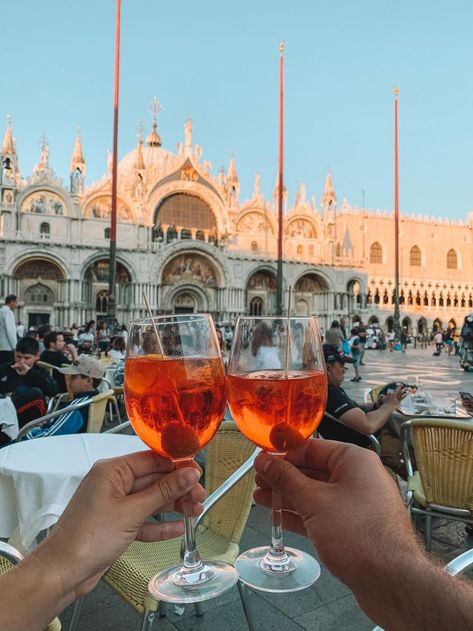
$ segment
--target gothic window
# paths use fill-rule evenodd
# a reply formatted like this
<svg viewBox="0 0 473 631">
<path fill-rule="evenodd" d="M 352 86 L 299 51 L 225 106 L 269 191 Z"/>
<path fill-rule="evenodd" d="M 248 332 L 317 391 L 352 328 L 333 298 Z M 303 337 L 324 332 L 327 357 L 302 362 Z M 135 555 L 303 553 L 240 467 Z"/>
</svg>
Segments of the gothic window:
<svg viewBox="0 0 473 631">
<path fill-rule="evenodd" d="M 418 290 L 416 294 L 416 300 L 415 298 L 416 305 L 420 306 L 421 304 L 421 298 L 420 293 Z"/>
<path fill-rule="evenodd" d="M 424 306 L 428 306 L 429 304 L 428 294 L 425 290 L 423 302 Z"/>
<path fill-rule="evenodd" d="M 197 230 L 196 233 L 196 239 L 198 240 L 205 241 L 205 235 L 204 231 L 200 230 Z"/>
<path fill-rule="evenodd" d="M 469 308 L 473 307 L 473 302 L 472 295 L 470 294 L 468 302 L 468 306 Z"/>
<path fill-rule="evenodd" d="M 451 297 L 449 293 L 448 292 L 446 302 L 446 306 L 451 306 Z"/>
<path fill-rule="evenodd" d="M 111 229 L 110 227 L 106 227 L 104 231 L 104 238 L 106 239 L 110 239 L 111 235 Z"/>
<path fill-rule="evenodd" d="M 458 307 L 459 299 L 458 300 L 458 296 L 459 295 L 455 294 L 453 303 L 454 307 Z"/>
<path fill-rule="evenodd" d="M 389 297 L 387 289 L 384 290 L 383 300 L 383 304 L 388 304 L 389 302 Z"/>
<path fill-rule="evenodd" d="M 454 249 L 450 249 L 447 254 L 447 269 L 457 269 L 458 267 L 458 263 L 456 251 Z"/>
<path fill-rule="evenodd" d="M 371 304 L 372 302 L 372 297 L 371 290 L 368 290 L 367 297 L 367 304 Z"/>
<path fill-rule="evenodd" d="M 408 294 L 408 305 L 413 305 L 413 296 L 411 291 L 409 291 Z"/>
<path fill-rule="evenodd" d="M 437 305 L 437 301 L 435 293 L 435 291 L 432 295 L 431 304 L 432 306 L 436 306 Z"/>
<path fill-rule="evenodd" d="M 52 290 L 44 284 L 38 283 L 38 284 L 31 286 L 26 290 L 24 298 L 25 304 L 29 304 L 37 306 L 52 306 L 54 302 L 54 294 Z"/>
<path fill-rule="evenodd" d="M 440 292 L 439 297 L 439 306 L 444 306 L 444 301 L 443 294 L 444 293 Z"/>
<path fill-rule="evenodd" d="M 461 299 L 461 306 L 463 309 L 466 305 L 466 299 L 464 294 L 462 294 Z"/>
<path fill-rule="evenodd" d="M 42 222 L 40 225 L 40 235 L 44 238 L 49 238 L 50 234 L 50 224 L 46 222 Z"/>
<path fill-rule="evenodd" d="M 405 304 L 405 301 L 404 290 L 401 290 L 399 298 L 399 304 Z"/>
<path fill-rule="evenodd" d="M 377 264 L 381 264 L 382 262 L 383 253 L 381 244 L 379 242 L 375 242 L 371 245 L 370 252 L 370 263 Z"/>
<path fill-rule="evenodd" d="M 258 245 L 256 241 L 252 241 L 251 246 L 251 251 L 253 252 L 257 252 L 258 248 Z"/>
<path fill-rule="evenodd" d="M 413 266 L 421 266 L 421 253 L 420 248 L 416 245 L 415 245 L 411 248 L 410 253 L 410 265 Z"/>
<path fill-rule="evenodd" d="M 183 228 L 181 232 L 181 239 L 192 239 L 191 229 Z"/>
<path fill-rule="evenodd" d="M 380 298 L 379 289 L 376 289 L 375 295 L 374 298 L 374 302 L 375 304 L 379 304 L 380 302 Z"/>
<path fill-rule="evenodd" d="M 164 225 L 174 225 L 182 227 L 190 227 L 202 230 L 212 230 L 216 231 L 217 228 L 214 216 L 209 206 L 197 196 L 183 193 L 177 193 L 169 196 L 164 199 L 157 209 L 155 215 L 155 224 L 159 222 Z"/>
<path fill-rule="evenodd" d="M 262 298 L 258 297 L 255 297 L 251 300 L 250 305 L 250 315 L 253 316 L 261 316 L 263 313 L 263 302 Z"/>
</svg>

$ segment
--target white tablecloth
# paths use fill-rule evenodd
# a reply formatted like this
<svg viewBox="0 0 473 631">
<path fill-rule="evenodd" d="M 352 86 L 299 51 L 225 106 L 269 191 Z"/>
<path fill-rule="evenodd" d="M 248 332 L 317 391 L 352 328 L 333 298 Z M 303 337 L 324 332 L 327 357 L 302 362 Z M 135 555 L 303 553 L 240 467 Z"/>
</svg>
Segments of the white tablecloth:
<svg viewBox="0 0 473 631">
<path fill-rule="evenodd" d="M 8 396 L 4 398 L 0 398 L 0 426 L 3 426 L 1 430 L 13 440 L 18 436 L 19 428 L 16 410 L 11 398 Z"/>
<path fill-rule="evenodd" d="M 34 439 L 14 444 L 0 450 L 0 537 L 9 537 L 16 528 L 23 546 L 28 549 L 32 547 L 37 536 L 41 531 L 55 524 L 81 481 L 94 463 L 100 459 L 113 457 L 148 449 L 138 437 L 115 434 L 77 434 Z"/>
</svg>

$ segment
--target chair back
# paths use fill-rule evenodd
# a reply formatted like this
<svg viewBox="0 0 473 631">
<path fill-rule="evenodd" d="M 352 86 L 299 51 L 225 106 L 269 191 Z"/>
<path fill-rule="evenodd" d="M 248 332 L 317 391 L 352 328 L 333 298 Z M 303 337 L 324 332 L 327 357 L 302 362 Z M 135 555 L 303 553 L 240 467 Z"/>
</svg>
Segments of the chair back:
<svg viewBox="0 0 473 631">
<path fill-rule="evenodd" d="M 376 386 L 370 390 L 368 394 L 369 398 L 369 402 L 375 403 L 379 400 L 380 391 L 384 388 L 386 384 L 382 384 Z"/>
<path fill-rule="evenodd" d="M 218 431 L 206 449 L 205 480 L 206 491 L 209 495 L 216 489 L 239 467 L 253 454 L 255 447 L 239 430 L 233 421 L 223 421 Z M 220 499 L 204 518 L 202 527 L 211 529 L 215 533 L 235 543 L 239 543 L 251 508 L 254 485 L 254 468 L 237 483 L 237 484 Z"/>
<path fill-rule="evenodd" d="M 39 360 L 36 362 L 36 366 L 37 366 L 47 371 L 50 377 L 54 378 L 54 370 L 56 367 L 49 363 Z"/>
<path fill-rule="evenodd" d="M 110 398 L 114 396 L 114 392 L 111 388 L 103 392 L 93 396 L 89 405 L 88 414 L 87 426 L 86 433 L 100 433 L 103 425 L 107 404 Z"/>
<path fill-rule="evenodd" d="M 410 432 L 416 463 L 421 479 L 427 503 L 473 511 L 473 424 L 448 420 L 423 418 L 413 420 L 403 424 L 402 431 L 404 443 L 406 443 L 406 433 Z"/>
</svg>

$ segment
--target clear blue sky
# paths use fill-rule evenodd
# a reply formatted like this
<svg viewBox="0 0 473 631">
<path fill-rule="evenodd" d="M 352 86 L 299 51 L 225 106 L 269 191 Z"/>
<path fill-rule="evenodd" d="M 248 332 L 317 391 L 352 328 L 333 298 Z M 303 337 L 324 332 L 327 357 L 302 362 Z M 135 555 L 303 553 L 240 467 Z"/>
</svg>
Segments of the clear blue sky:
<svg viewBox="0 0 473 631">
<path fill-rule="evenodd" d="M 315 193 L 319 202 L 328 165 L 332 173 L 337 196 L 355 206 L 361 204 L 364 189 L 367 208 L 393 208 L 393 86 L 400 85 L 400 211 L 463 218 L 473 207 L 473 4 L 470 0 L 242 0 L 236 2 L 181 0 L 122 0 L 122 55 L 119 157 L 135 147 L 137 122 L 142 117 L 147 131 L 151 123 L 146 109 L 155 94 L 165 107 L 158 124 L 164 147 L 174 151 L 187 117 L 193 118 L 194 141 L 201 145 L 216 174 L 234 152 L 244 200 L 252 191 L 255 172 L 261 172 L 264 195 L 271 196 L 277 169 L 278 79 L 279 40 L 286 40 L 286 146 L 285 181 L 292 201 L 298 182 L 305 181 L 309 194 Z M 0 93 L 0 129 L 3 137 L 7 114 L 11 114 L 23 174 L 29 173 L 39 158 L 41 133 L 43 129 L 50 144 L 50 161 L 57 174 L 66 178 L 77 125 L 81 128 L 89 184 L 105 172 L 106 154 L 112 143 L 114 0 L 25 0 L 1 4 L 0 29 L 2 55 Z"/>
</svg>

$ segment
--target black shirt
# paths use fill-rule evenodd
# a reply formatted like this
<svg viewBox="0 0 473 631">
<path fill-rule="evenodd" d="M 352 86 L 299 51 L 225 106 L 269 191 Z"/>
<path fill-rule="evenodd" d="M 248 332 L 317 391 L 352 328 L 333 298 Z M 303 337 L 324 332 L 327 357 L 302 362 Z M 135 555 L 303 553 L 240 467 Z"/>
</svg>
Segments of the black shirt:
<svg viewBox="0 0 473 631">
<path fill-rule="evenodd" d="M 60 367 L 65 364 L 69 365 L 72 363 L 65 355 L 65 354 L 59 351 L 53 351 L 47 349 L 42 352 L 40 356 L 40 361 L 50 364 L 54 366 Z M 67 392 L 67 389 L 64 375 L 58 371 L 54 370 L 53 372 L 53 376 L 57 384 L 59 392 Z"/>
<path fill-rule="evenodd" d="M 326 416 L 325 415 L 322 421 L 318 428 L 318 430 L 324 439 L 335 440 L 355 444 L 362 447 L 369 447 L 371 443 L 370 439 L 364 435 L 349 427 Z M 356 408 L 363 409 L 353 400 L 352 400 L 342 388 L 328 385 L 328 394 L 326 410 L 329 414 L 338 419 L 344 414 L 350 410 Z"/>
<path fill-rule="evenodd" d="M 57 385 L 46 371 L 35 365 L 27 371 L 25 375 L 19 375 L 13 367 L 9 364 L 5 364 L 0 367 L 0 394 L 6 394 L 16 392 L 22 388 L 38 388 L 44 396 L 51 397 L 57 393 Z"/>
</svg>

